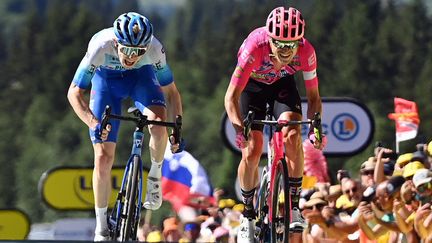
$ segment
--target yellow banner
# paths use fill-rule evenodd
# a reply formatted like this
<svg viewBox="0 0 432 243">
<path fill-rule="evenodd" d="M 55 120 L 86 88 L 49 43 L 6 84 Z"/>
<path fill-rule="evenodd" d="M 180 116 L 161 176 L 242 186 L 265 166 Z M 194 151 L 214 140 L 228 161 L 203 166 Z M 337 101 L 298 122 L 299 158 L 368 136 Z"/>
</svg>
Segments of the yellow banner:
<svg viewBox="0 0 432 243">
<path fill-rule="evenodd" d="M 19 210 L 9 209 L 0 209 L 0 240 L 25 240 L 30 230 L 30 221 L 27 215 L 23 213 L 23 212 Z"/>
<path fill-rule="evenodd" d="M 59 210 L 90 210 L 94 209 L 94 198 L 92 184 L 92 178 L 93 168 L 67 167 L 58 167 L 43 174 L 40 183 L 40 190 L 42 197 L 49 206 Z M 111 186 L 112 190 L 109 202 L 109 207 L 113 207 L 119 190 L 121 186 L 124 171 L 124 167 L 113 167 L 111 174 Z M 146 186 L 146 182 L 148 171 L 144 169 L 143 174 L 143 197 L 145 196 Z"/>
</svg>

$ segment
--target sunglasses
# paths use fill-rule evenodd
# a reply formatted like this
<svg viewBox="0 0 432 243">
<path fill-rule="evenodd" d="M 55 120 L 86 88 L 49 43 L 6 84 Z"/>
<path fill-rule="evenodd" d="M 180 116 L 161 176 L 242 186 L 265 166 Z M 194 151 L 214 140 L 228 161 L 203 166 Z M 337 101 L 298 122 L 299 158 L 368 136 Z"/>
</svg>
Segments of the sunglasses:
<svg viewBox="0 0 432 243">
<path fill-rule="evenodd" d="M 420 193 L 422 193 L 430 189 L 432 189 L 432 185 L 429 181 L 429 183 L 425 183 L 421 185 L 420 184 L 417 188 L 417 191 Z"/>
<path fill-rule="evenodd" d="M 324 208 L 325 204 L 320 203 L 307 207 L 305 207 L 305 209 L 314 210 L 312 209 L 318 210 L 320 211 Z"/>
<path fill-rule="evenodd" d="M 348 189 L 344 191 L 345 194 L 349 194 L 350 192 L 355 193 L 357 192 L 357 187 L 353 187 L 353 188 Z"/>
<path fill-rule="evenodd" d="M 147 50 L 147 47 L 149 46 L 140 47 L 136 47 L 126 46 L 119 43 L 119 51 L 123 54 L 129 57 L 133 56 L 140 56 L 144 54 Z"/>
<path fill-rule="evenodd" d="M 374 171 L 372 170 L 369 170 L 361 172 L 361 175 L 374 175 Z"/>
<path fill-rule="evenodd" d="M 299 41 L 280 41 L 272 38 L 271 40 L 273 44 L 276 48 L 281 49 L 285 48 L 294 49 L 298 47 L 299 45 Z"/>
</svg>

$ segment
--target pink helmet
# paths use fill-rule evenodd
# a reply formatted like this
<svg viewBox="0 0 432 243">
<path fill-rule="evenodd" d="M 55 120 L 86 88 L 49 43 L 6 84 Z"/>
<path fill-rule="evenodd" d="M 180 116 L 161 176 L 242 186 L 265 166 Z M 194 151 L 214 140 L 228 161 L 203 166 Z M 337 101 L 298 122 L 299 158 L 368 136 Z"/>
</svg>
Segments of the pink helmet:
<svg viewBox="0 0 432 243">
<path fill-rule="evenodd" d="M 270 13 L 267 19 L 266 26 L 268 35 L 273 38 L 278 40 L 285 41 L 290 41 L 297 40 L 303 37 L 304 34 L 305 22 L 300 12 L 296 9 L 291 7 L 287 9 L 283 7 L 277 7 Z"/>
</svg>

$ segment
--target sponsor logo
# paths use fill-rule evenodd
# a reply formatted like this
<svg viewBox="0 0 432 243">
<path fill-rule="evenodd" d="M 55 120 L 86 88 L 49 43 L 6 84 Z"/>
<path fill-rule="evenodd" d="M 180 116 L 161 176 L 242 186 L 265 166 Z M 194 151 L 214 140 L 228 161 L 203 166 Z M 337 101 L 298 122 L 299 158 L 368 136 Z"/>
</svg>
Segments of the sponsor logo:
<svg viewBox="0 0 432 243">
<path fill-rule="evenodd" d="M 160 70 L 163 69 L 161 61 L 159 59 L 159 61 L 154 64 L 154 65 L 156 69 L 156 70 Z"/>
<path fill-rule="evenodd" d="M 56 209 L 63 210 L 94 210 L 94 200 L 92 180 L 93 168 L 69 168 L 71 167 L 63 168 L 60 167 L 43 174 L 40 184 L 42 187 L 41 193 L 44 200 L 48 205 Z M 111 195 L 109 199 L 109 207 L 113 207 L 115 203 L 119 189 L 120 189 L 124 172 L 124 168 L 116 167 L 112 169 L 111 176 Z M 143 177 L 144 182 L 146 180 L 147 172 L 144 170 Z M 143 197 L 145 196 L 143 192 Z"/>
<path fill-rule="evenodd" d="M 315 63 L 316 57 L 315 59 L 315 54 L 312 54 L 308 59 L 308 65 L 311 66 Z"/>
<path fill-rule="evenodd" d="M 153 99 L 152 102 L 152 104 L 161 104 L 165 105 L 165 101 L 163 100 L 157 99 Z"/>
<path fill-rule="evenodd" d="M 141 148 L 142 147 L 142 143 L 141 139 L 136 139 L 135 142 L 135 147 L 137 148 Z"/>
<path fill-rule="evenodd" d="M 331 124 L 331 128 L 334 135 L 337 139 L 345 141 L 353 139 L 357 134 L 359 130 L 359 124 L 357 120 L 353 115 L 347 113 L 343 113 L 338 115 L 333 119 L 333 120 Z"/>
<path fill-rule="evenodd" d="M 13 240 L 13 241 L 26 239 L 30 230 L 30 220 L 28 216 L 23 212 L 19 210 L 11 209 L 4 209 L 0 211 L 0 236 L 1 240 Z"/>
<path fill-rule="evenodd" d="M 93 74 L 95 72 L 96 68 L 96 66 L 92 64 L 89 68 L 88 71 L 88 73 Z"/>
</svg>

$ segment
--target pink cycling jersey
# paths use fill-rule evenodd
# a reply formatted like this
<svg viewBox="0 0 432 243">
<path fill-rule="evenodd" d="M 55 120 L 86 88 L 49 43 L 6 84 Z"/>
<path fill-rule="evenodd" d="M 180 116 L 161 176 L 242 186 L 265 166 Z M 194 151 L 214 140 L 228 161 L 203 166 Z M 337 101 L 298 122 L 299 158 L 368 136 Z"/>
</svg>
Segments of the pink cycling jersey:
<svg viewBox="0 0 432 243">
<path fill-rule="evenodd" d="M 267 84 L 271 84 L 285 76 L 292 75 L 299 71 L 303 71 L 303 80 L 304 78 L 306 88 L 312 88 L 318 86 L 318 79 L 316 73 L 317 62 L 314 48 L 309 41 L 304 38 L 301 38 L 297 53 L 290 64 L 284 66 L 279 70 L 275 69 L 270 57 L 271 52 L 270 43 L 269 45 L 270 37 L 267 35 L 265 27 L 254 29 L 244 41 L 238 53 L 238 62 L 235 70 L 231 78 L 231 83 L 236 86 L 245 87 L 250 77 L 251 79 Z"/>
</svg>

